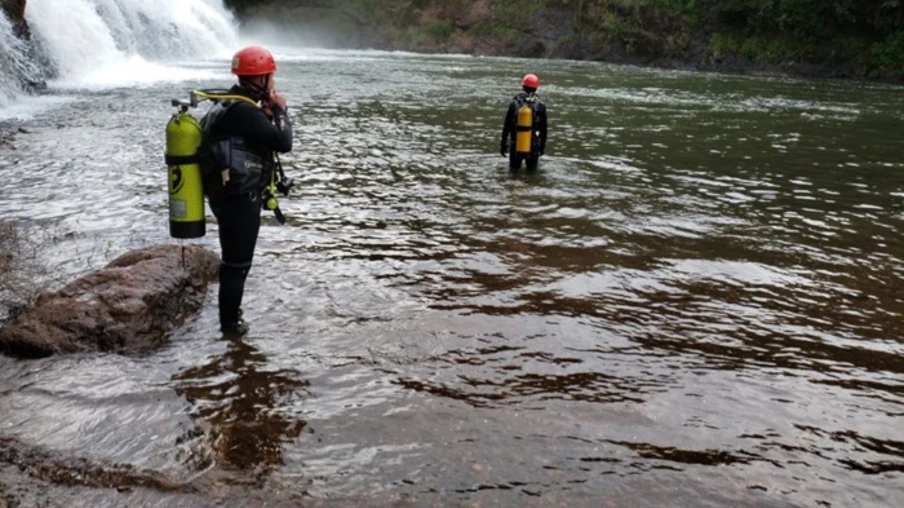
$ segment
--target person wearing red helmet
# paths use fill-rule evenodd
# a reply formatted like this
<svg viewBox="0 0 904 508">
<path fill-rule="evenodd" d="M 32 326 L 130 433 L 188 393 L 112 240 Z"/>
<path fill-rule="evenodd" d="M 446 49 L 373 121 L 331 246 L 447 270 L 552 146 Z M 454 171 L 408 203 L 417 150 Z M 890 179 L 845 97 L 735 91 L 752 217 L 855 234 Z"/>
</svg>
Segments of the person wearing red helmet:
<svg viewBox="0 0 904 508">
<path fill-rule="evenodd" d="M 276 89 L 274 79 L 276 64 L 272 54 L 266 48 L 251 46 L 237 51 L 232 60 L 231 71 L 239 81 L 202 117 L 202 147 L 206 147 L 206 163 L 202 163 L 205 193 L 212 211 L 217 218 L 221 256 L 218 303 L 221 330 L 225 333 L 243 335 L 248 328 L 242 317 L 241 307 L 246 279 L 251 266 L 260 227 L 264 192 L 277 168 L 275 154 L 292 151 L 293 133 L 286 100 Z"/>
<path fill-rule="evenodd" d="M 538 165 L 539 157 L 545 154 L 547 135 L 547 117 L 546 106 L 540 99 L 536 92 L 540 85 L 538 77 L 534 74 L 526 74 L 522 80 L 522 88 L 523 92 L 513 97 L 509 105 L 504 121 L 500 146 L 500 154 L 504 157 L 508 155 L 510 160 L 510 169 L 513 173 L 519 170 L 524 161 L 528 171 L 535 171 Z"/>
</svg>

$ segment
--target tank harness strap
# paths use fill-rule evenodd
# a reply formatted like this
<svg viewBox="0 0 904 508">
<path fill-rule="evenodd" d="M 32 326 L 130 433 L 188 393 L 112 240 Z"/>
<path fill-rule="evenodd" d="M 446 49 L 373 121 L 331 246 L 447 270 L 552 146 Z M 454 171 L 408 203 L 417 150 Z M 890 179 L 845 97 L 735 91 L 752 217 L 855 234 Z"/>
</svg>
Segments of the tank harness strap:
<svg viewBox="0 0 904 508">
<path fill-rule="evenodd" d="M 184 156 L 177 156 L 166 154 L 165 157 L 165 163 L 170 166 L 176 166 L 196 164 L 199 163 L 200 159 L 198 155 Z"/>
<path fill-rule="evenodd" d="M 516 126 L 516 131 L 531 131 L 534 129 L 530 126 Z"/>
</svg>

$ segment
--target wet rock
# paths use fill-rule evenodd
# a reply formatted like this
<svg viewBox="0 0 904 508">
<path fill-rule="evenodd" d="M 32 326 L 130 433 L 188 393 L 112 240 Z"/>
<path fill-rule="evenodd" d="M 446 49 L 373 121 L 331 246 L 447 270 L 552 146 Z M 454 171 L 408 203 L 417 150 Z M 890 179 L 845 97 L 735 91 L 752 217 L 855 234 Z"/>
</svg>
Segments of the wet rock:
<svg viewBox="0 0 904 508">
<path fill-rule="evenodd" d="M 42 357 L 54 354 L 99 351 L 125 353 L 147 350 L 159 344 L 171 330 L 201 308 L 208 283 L 218 274 L 219 258 L 213 251 L 196 246 L 160 245 L 130 252 L 114 260 L 102 269 L 75 280 L 58 291 L 40 295 L 34 307 L 16 317 L 0 331 L 0 351 L 19 357 Z"/>
<path fill-rule="evenodd" d="M 180 484 L 155 471 L 137 469 L 128 465 L 111 463 L 82 457 L 70 457 L 56 454 L 40 448 L 28 446 L 16 439 L 0 436 L 0 464 L 9 464 L 32 477 L 42 479 L 58 485 L 74 486 L 113 487 L 128 489 L 132 487 L 147 487 L 163 492 L 192 492 L 197 489 L 189 485 Z"/>
<path fill-rule="evenodd" d="M 13 132 L 8 130 L 4 130 L 4 126 L 0 125 L 0 148 L 15 149 L 12 143 L 13 137 Z"/>
<path fill-rule="evenodd" d="M 20 21 L 24 19 L 26 0 L 0 0 L 0 8 L 7 16 L 12 21 Z"/>
<path fill-rule="evenodd" d="M 24 17 L 25 16 L 26 0 L 0 0 L 0 9 L 12 23 L 17 36 L 26 39 L 30 38 L 30 32 Z"/>
<path fill-rule="evenodd" d="M 178 471 L 171 469 L 167 473 L 102 458 L 100 452 L 78 455 L 74 452 L 54 450 L 0 435 L 0 508 L 81 506 L 98 507 L 118 507 L 155 506 L 204 508 L 241 507 L 259 507 L 356 508 L 385 505 L 370 503 L 362 499 L 340 499 L 332 496 L 329 500 L 312 499 L 302 487 L 294 491 L 283 488 L 254 488 L 247 485 L 241 476 L 234 476 L 224 471 Z M 423 504 L 396 502 L 393 507 L 423 506 Z"/>
<path fill-rule="evenodd" d="M 2 10 L 11 21 L 18 21 L 25 18 L 25 0 L 0 0 L 0 10 Z"/>
</svg>

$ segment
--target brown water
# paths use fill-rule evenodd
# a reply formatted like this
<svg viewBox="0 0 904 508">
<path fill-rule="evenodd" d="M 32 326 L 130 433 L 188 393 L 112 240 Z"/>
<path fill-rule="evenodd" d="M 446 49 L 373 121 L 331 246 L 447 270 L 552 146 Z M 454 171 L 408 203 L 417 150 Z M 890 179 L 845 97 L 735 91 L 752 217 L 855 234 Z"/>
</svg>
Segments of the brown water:
<svg viewBox="0 0 904 508">
<path fill-rule="evenodd" d="M 253 331 L 242 341 L 222 341 L 216 331 L 215 285 L 202 314 L 174 334 L 166 347 L 145 356 L 80 355 L 25 362 L 0 358 L 0 434 L 53 453 L 147 470 L 194 489 L 192 503 L 221 501 L 224 487 L 262 499 L 373 504 L 543 506 L 904 506 L 904 296 L 901 289 L 904 222 L 904 96 L 899 88 L 864 84 L 718 76 L 569 62 L 283 50 L 278 85 L 296 106 L 297 149 L 283 161 L 298 180 L 297 192 L 282 203 L 290 223 L 281 227 L 267 214 L 244 306 Z M 196 86 L 224 85 L 224 81 L 156 85 L 142 89 L 87 90 L 31 123 L 0 160 L 0 174 L 29 176 L 0 182 L 0 212 L 52 233 L 43 260 L 64 281 L 132 248 L 167 241 L 163 136 L 170 98 Z M 496 153 L 503 111 L 525 71 L 538 72 L 550 114 L 550 148 L 538 174 L 509 177 L 506 161 Z M 179 504 L 179 495 L 152 489 L 131 494 L 84 488 L 66 491 L 76 505 Z M 215 228 L 202 243 L 216 247 Z"/>
</svg>

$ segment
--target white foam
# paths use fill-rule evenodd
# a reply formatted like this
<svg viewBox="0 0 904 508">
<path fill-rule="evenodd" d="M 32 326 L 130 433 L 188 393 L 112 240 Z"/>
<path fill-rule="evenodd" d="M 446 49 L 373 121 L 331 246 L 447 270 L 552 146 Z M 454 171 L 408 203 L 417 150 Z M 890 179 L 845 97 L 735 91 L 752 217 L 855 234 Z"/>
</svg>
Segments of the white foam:
<svg viewBox="0 0 904 508">
<path fill-rule="evenodd" d="M 0 108 L 0 121 L 6 121 L 15 120 L 19 121 L 30 120 L 36 117 L 42 113 L 60 105 L 74 102 L 77 98 L 70 96 L 53 96 L 45 95 L 43 96 L 22 96 L 12 103 L 4 107 Z"/>
<path fill-rule="evenodd" d="M 34 36 L 44 49 L 57 73 L 52 85 L 63 88 L 89 86 L 121 86 L 207 77 L 181 68 L 155 63 L 183 61 L 192 58 L 225 58 L 234 51 L 238 38 L 235 21 L 219 0 L 68 0 L 30 1 L 26 15 Z"/>
<path fill-rule="evenodd" d="M 216 80 L 229 79 L 229 73 L 199 67 L 160 63 L 149 61 L 139 56 L 133 56 L 117 60 L 112 60 L 105 63 L 94 72 L 86 72 L 79 74 L 77 78 L 72 78 L 60 80 L 52 80 L 49 84 L 51 89 L 58 90 L 83 89 L 106 89 L 120 87 L 143 87 L 165 82 L 176 82 L 192 80 Z"/>
</svg>

